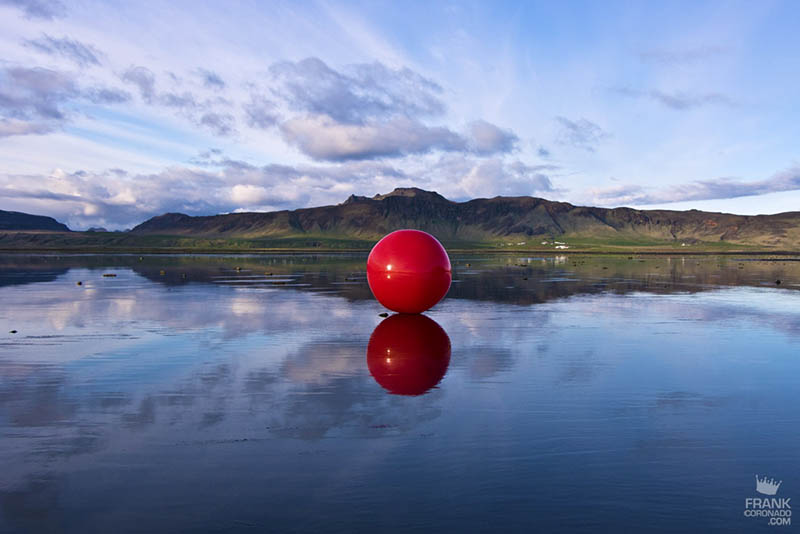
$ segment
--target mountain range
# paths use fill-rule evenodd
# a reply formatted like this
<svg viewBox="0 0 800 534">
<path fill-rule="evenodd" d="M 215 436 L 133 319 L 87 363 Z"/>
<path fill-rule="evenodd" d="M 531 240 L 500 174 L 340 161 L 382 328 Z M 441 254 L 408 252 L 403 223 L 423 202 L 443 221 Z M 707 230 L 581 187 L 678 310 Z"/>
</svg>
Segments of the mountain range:
<svg viewBox="0 0 800 534">
<path fill-rule="evenodd" d="M 50 217 L 44 216 L 34 215 L 18 212 L 0 210 L 0 231 L 41 231 L 68 232 L 70 228 Z"/>
<path fill-rule="evenodd" d="M 692 210 L 685 211 L 587 207 L 532 197 L 499 197 L 458 202 L 448 200 L 437 193 L 416 188 L 398 188 L 390 193 L 372 197 L 352 196 L 339 205 L 268 212 L 235 213 L 207 216 L 191 216 L 179 213 L 169 213 L 151 218 L 123 234 L 117 233 L 114 246 L 145 246 L 157 239 L 171 247 L 179 243 L 191 247 L 194 241 L 201 240 L 208 245 L 235 240 L 238 248 L 271 248 L 285 244 L 287 248 L 308 246 L 323 247 L 336 240 L 346 243 L 352 248 L 366 248 L 388 232 L 402 228 L 414 228 L 430 232 L 448 246 L 488 247 L 552 245 L 555 240 L 579 247 L 603 246 L 667 246 L 756 247 L 760 249 L 800 250 L 800 212 L 748 216 Z M 0 231 L 13 230 L 8 221 L 18 220 L 20 225 L 16 230 L 40 230 L 65 231 L 66 227 L 47 217 L 25 216 L 39 221 L 37 229 L 34 221 L 9 212 L 0 212 Z M 111 234 L 101 233 L 83 234 L 84 244 Z M 0 235 L 0 247 L 7 247 Z"/>
<path fill-rule="evenodd" d="M 580 206 L 531 197 L 499 197 L 458 202 L 450 201 L 437 193 L 415 188 L 398 188 L 388 194 L 371 197 L 352 196 L 339 205 L 264 213 L 238 213 L 199 217 L 170 213 L 153 218 L 133 228 L 131 233 L 141 235 L 173 235 L 205 237 L 286 237 L 302 235 L 346 237 L 373 241 L 398 228 L 417 228 L 431 233 L 444 242 L 516 242 L 543 239 L 581 239 L 645 241 L 717 242 L 795 248 L 800 245 L 800 212 L 752 216 L 697 211 L 641 210 L 626 208 L 612 209 Z"/>
</svg>

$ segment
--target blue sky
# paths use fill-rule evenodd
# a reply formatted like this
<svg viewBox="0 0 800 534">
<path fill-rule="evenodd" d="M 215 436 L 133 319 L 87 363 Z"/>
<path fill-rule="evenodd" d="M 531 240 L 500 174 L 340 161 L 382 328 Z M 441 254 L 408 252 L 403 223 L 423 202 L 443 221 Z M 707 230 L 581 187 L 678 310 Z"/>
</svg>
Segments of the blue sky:
<svg viewBox="0 0 800 534">
<path fill-rule="evenodd" d="M 724 211 L 747 214 L 800 210 L 800 54 L 794 33 L 800 22 L 800 6 L 795 2 L 215 2 L 114 3 L 0 0 L 0 208 L 55 216 L 77 229 L 93 226 L 125 228 L 168 210 L 196 214 L 283 209 L 339 203 L 352 194 L 373 196 L 403 185 L 435 190 L 454 200 L 501 195 L 529 195 L 587 205 Z"/>
</svg>

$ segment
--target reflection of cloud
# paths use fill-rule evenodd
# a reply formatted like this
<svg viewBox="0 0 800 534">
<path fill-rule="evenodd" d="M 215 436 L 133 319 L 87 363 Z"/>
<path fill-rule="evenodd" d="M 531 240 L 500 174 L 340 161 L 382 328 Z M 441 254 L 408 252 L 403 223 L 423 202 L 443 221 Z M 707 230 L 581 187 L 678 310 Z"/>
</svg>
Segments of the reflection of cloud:
<svg viewBox="0 0 800 534">
<path fill-rule="evenodd" d="M 288 356 L 283 366 L 282 374 L 294 383 L 307 385 L 311 384 L 320 385 L 328 383 L 338 377 L 358 375 L 364 371 L 364 345 L 350 340 L 334 340 L 315 342 L 304 345 L 297 351 Z"/>
<path fill-rule="evenodd" d="M 262 302 L 258 302 L 257 297 L 254 295 L 249 297 L 239 296 L 235 296 L 231 299 L 230 308 L 231 313 L 237 316 L 244 316 L 252 314 L 264 313 L 264 306 Z"/>
<path fill-rule="evenodd" d="M 56 532 L 63 529 L 65 522 L 62 516 L 61 500 L 64 489 L 52 474 L 28 477 L 22 484 L 12 489 L 0 488 L 0 527 L 4 524 L 13 531 L 20 532 Z"/>
<path fill-rule="evenodd" d="M 674 391 L 658 395 L 655 401 L 654 408 L 658 410 L 669 409 L 690 409 L 699 407 L 710 408 L 718 407 L 723 404 L 726 400 L 716 397 L 712 397 L 697 393 L 682 391 Z"/>
<path fill-rule="evenodd" d="M 155 400 L 149 396 L 141 400 L 136 411 L 123 414 L 122 416 L 122 420 L 125 425 L 134 428 L 139 428 L 151 425 L 155 422 L 155 417 L 156 407 Z"/>
<path fill-rule="evenodd" d="M 509 369 L 514 365 L 514 356 L 512 350 L 506 347 L 484 346 L 474 346 L 458 352 L 457 356 L 467 366 L 469 375 L 471 378 L 479 380 L 493 377 L 499 373 Z"/>
<path fill-rule="evenodd" d="M 273 435 L 308 440 L 319 440 L 335 430 L 340 435 L 355 437 L 374 437 L 389 433 L 407 432 L 423 422 L 434 420 L 441 415 L 441 409 L 438 405 L 442 395 L 441 390 L 435 389 L 422 398 L 426 400 L 418 404 L 400 401 L 385 392 L 363 372 L 358 377 L 341 377 L 332 379 L 321 388 L 301 388 L 292 390 L 278 405 L 273 405 L 268 424 Z"/>
<path fill-rule="evenodd" d="M 606 364 L 596 356 L 594 350 L 589 349 L 581 352 L 571 353 L 564 359 L 564 367 L 560 373 L 558 381 L 565 384 L 588 383 L 592 381 L 598 373 Z"/>
<path fill-rule="evenodd" d="M 800 315 L 794 310 L 781 310 L 769 307 L 759 307 L 762 298 L 768 298 L 767 290 L 751 288 L 738 288 L 730 290 L 707 295 L 703 301 L 687 306 L 681 295 L 671 298 L 661 298 L 644 294 L 639 299 L 619 298 L 605 298 L 594 305 L 599 307 L 597 311 L 631 318 L 640 317 L 646 312 L 654 313 L 668 317 L 678 317 L 683 320 L 698 324 L 730 324 L 734 321 L 743 321 L 751 327 L 755 326 L 777 331 L 794 336 L 800 336 Z M 798 298 L 792 294 L 791 299 Z"/>
<path fill-rule="evenodd" d="M 461 299 L 449 298 L 429 314 L 447 331 L 452 343 L 451 365 L 443 382 L 423 397 L 390 396 L 367 374 L 367 338 L 379 322 L 378 305 L 361 297 L 316 294 L 318 290 L 349 292 L 355 286 L 331 284 L 354 270 L 352 262 L 329 268 L 309 258 L 227 259 L 205 258 L 131 261 L 152 280 L 120 267 L 114 280 L 101 278 L 106 259 L 82 258 L 92 269 L 75 268 L 46 283 L 0 287 L 2 302 L 26 328 L 25 337 L 0 342 L 0 419 L 13 440 L 3 440 L 3 452 L 9 457 L 0 492 L 1 528 L 47 530 L 65 507 L 59 505 L 69 489 L 71 502 L 99 489 L 141 487 L 156 479 L 166 493 L 181 487 L 192 500 L 198 465 L 209 481 L 246 480 L 248 491 L 262 481 L 255 469 L 272 481 L 314 470 L 316 461 L 339 476 L 319 492 L 338 490 L 381 469 L 398 470 L 390 461 L 399 444 L 429 453 L 463 430 L 465 439 L 486 439 L 486 432 L 505 432 L 520 420 L 529 430 L 566 415 L 549 429 L 567 445 L 549 438 L 532 440 L 533 452 L 571 451 L 587 442 L 572 431 L 596 416 L 595 395 L 611 392 L 608 405 L 665 421 L 725 407 L 726 397 L 691 392 L 691 385 L 658 382 L 630 404 L 627 387 L 643 368 L 627 366 L 635 353 L 637 365 L 650 365 L 649 358 L 638 358 L 641 342 L 666 333 L 650 325 L 671 322 L 704 335 L 731 327 L 730 320 L 743 321 L 747 327 L 800 335 L 800 320 L 793 292 L 784 291 L 779 303 L 775 291 L 746 288 L 694 294 L 656 295 L 636 292 L 652 279 L 649 270 L 624 271 L 629 263 L 619 262 L 620 295 L 614 295 L 612 279 L 588 276 L 561 281 L 570 265 L 531 260 L 528 267 L 479 265 L 463 276 Z M 209 281 L 215 276 L 233 277 L 231 264 L 250 272 L 295 273 L 305 289 L 217 285 Z M 680 435 L 644 434 L 629 441 L 637 454 L 658 454 L 686 446 Z M 149 460 L 133 466 L 130 479 L 87 486 L 85 481 L 131 458 Z M 678 372 L 696 366 L 664 350 L 657 364 Z M 707 280 L 684 265 L 694 287 L 706 287 Z M 539 292 L 536 300 L 517 299 L 522 291 Z M 657 260 L 649 265 L 683 265 L 676 260 Z M 522 269 L 532 279 L 517 287 Z M 118 502 L 108 504 L 109 513 L 119 513 Z M 720 267 L 706 270 L 720 281 Z M 476 424 L 463 426 L 464 417 L 475 417 Z M 41 311 L 52 310 L 59 320 L 54 321 Z M 616 335 L 636 341 L 626 347 Z M 591 288 L 601 281 L 612 290 Z M 62 324 L 62 331 L 54 334 L 53 323 Z M 682 339 L 666 331 L 674 343 Z M 615 418 L 627 426 L 631 418 Z M 159 478 L 168 465 L 170 476 Z"/>
<path fill-rule="evenodd" d="M 29 380 L 22 381 L 3 379 L 0 383 L 0 400 L 3 406 L 3 414 L 13 427 L 42 427 L 60 423 L 71 420 L 75 415 L 78 408 L 75 401 L 62 398 L 63 391 L 67 385 L 67 379 L 64 374 L 54 374 L 40 371 L 32 375 Z"/>
</svg>

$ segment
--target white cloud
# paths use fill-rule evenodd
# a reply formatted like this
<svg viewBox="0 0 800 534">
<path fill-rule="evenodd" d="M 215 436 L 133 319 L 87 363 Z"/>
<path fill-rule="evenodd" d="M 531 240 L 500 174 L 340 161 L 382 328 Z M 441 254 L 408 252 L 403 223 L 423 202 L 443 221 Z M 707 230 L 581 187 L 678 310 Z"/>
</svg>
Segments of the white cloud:
<svg viewBox="0 0 800 534">
<path fill-rule="evenodd" d="M 514 150 L 519 139 L 511 130 L 504 130 L 495 125 L 483 120 L 478 120 L 469 124 L 468 129 L 470 141 L 469 144 L 471 150 L 476 153 L 485 155 L 510 152 Z"/>
<path fill-rule="evenodd" d="M 466 142 L 461 136 L 444 127 L 429 127 L 411 119 L 399 117 L 378 123 L 359 124 L 342 124 L 325 115 L 318 115 L 291 119 L 281 124 L 281 129 L 287 142 L 297 147 L 304 153 L 315 159 L 332 161 L 352 159 L 367 159 L 385 157 L 395 157 L 410 154 L 426 153 L 436 149 L 446 151 L 466 150 Z"/>
<path fill-rule="evenodd" d="M 262 186 L 260 186 L 249 184 L 236 184 L 231 189 L 231 200 L 233 203 L 243 207 L 256 206 L 263 204 L 268 201 L 270 197 L 267 189 Z"/>
</svg>

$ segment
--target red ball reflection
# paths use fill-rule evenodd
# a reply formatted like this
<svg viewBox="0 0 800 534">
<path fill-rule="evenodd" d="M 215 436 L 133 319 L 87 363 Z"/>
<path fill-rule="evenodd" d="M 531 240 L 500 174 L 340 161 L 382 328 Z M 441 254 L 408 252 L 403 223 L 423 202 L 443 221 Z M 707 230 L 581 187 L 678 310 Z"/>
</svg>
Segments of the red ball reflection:
<svg viewBox="0 0 800 534">
<path fill-rule="evenodd" d="M 424 315 L 410 315 L 396 314 L 382 321 L 375 329 L 370 338 L 367 349 L 367 362 L 370 373 L 379 385 L 391 393 L 401 395 L 420 395 L 437 385 L 446 373 L 450 359 L 451 347 L 448 335 L 435 321 Z"/>
<path fill-rule="evenodd" d="M 444 247 L 432 235 L 416 230 L 398 230 L 387 235 L 374 246 L 367 259 L 367 280 L 373 294 L 382 305 L 391 310 L 402 313 L 420 313 L 432 307 L 444 297 L 451 285 L 451 265 Z"/>
</svg>

